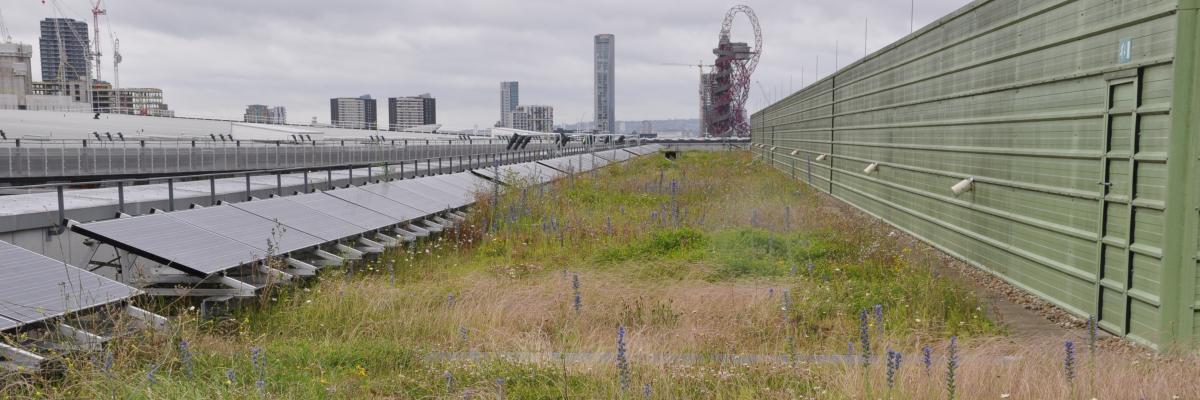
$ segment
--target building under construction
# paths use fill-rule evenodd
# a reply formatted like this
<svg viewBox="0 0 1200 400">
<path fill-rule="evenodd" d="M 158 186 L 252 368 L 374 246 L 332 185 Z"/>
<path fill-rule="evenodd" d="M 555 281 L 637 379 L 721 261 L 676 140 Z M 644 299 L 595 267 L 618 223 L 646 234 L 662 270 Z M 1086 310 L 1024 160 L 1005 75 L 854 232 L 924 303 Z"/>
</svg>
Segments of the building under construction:
<svg viewBox="0 0 1200 400">
<path fill-rule="evenodd" d="M 1189 0 L 978 0 L 755 113 L 752 119 L 755 156 L 793 177 L 870 213 L 948 253 L 1082 318 L 1095 317 L 1103 330 L 1158 348 L 1200 347 L 1200 72 L 1200 2 Z"/>
</svg>

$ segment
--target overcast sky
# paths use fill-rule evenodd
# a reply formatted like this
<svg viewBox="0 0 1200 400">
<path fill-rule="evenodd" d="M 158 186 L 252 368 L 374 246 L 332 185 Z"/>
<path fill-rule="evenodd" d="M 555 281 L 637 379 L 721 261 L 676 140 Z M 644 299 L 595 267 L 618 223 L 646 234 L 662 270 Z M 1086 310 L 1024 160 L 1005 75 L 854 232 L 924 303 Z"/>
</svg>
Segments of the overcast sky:
<svg viewBox="0 0 1200 400">
<path fill-rule="evenodd" d="M 489 126 L 499 119 L 499 81 L 519 80 L 521 103 L 554 105 L 557 124 L 593 119 L 592 37 L 599 32 L 616 34 L 616 118 L 622 120 L 697 118 L 697 67 L 664 66 L 659 63 L 711 63 L 721 20 L 733 2 L 709 0 L 667 1 L 604 0 L 334 1 L 296 0 L 105 0 L 109 16 L 100 18 L 105 80 L 112 80 L 110 29 L 120 40 L 123 59 L 120 74 L 121 87 L 158 87 L 178 115 L 240 119 L 246 104 L 286 105 L 291 123 L 329 120 L 328 98 L 369 94 L 378 99 L 429 92 L 438 99 L 438 122 L 454 127 Z M 869 20 L 867 48 L 873 51 L 909 33 L 910 0 L 746 0 L 757 13 L 763 33 L 764 49 L 755 78 L 766 90 L 753 86 L 749 104 L 752 111 L 813 79 L 818 54 L 822 77 L 835 69 L 835 41 L 840 42 L 839 63 L 843 66 L 863 56 L 864 20 Z M 38 21 L 47 17 L 62 16 L 91 21 L 89 0 L 5 0 L 0 9 L 14 40 L 35 45 L 35 79 L 41 76 L 37 55 Z M 917 29 L 966 4 L 968 0 L 916 0 L 915 18 Z M 750 27 L 741 16 L 734 25 L 734 40 L 752 40 Z M 385 100 L 380 102 L 380 121 L 386 125 Z"/>
</svg>

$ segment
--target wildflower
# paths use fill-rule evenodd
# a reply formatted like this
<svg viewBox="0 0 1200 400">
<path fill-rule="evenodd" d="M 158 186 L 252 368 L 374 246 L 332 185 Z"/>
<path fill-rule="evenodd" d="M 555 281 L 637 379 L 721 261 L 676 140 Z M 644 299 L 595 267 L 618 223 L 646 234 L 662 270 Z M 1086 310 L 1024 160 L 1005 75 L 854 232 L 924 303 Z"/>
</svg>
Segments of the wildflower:
<svg viewBox="0 0 1200 400">
<path fill-rule="evenodd" d="M 786 312 L 790 309 L 791 305 L 791 299 L 789 290 L 783 290 L 781 297 L 781 309 Z"/>
<path fill-rule="evenodd" d="M 577 274 L 573 274 L 572 283 L 572 287 L 574 292 L 573 305 L 574 310 L 577 314 L 581 312 L 582 303 L 581 292 L 581 286 L 579 278 Z"/>
<path fill-rule="evenodd" d="M 881 304 L 875 304 L 874 307 L 874 312 L 876 327 L 879 332 L 883 332 L 884 328 L 883 321 L 883 308 Z"/>
<path fill-rule="evenodd" d="M 102 371 L 107 374 L 111 371 L 113 363 L 113 354 L 110 350 L 106 350 L 103 357 L 102 367 Z"/>
<path fill-rule="evenodd" d="M 446 370 L 444 373 L 445 388 L 447 393 L 450 393 L 453 389 L 453 384 L 454 382 L 453 377 L 450 371 Z"/>
<path fill-rule="evenodd" d="M 461 340 L 465 342 L 468 338 L 468 330 L 466 327 L 460 326 L 459 329 L 459 335 Z"/>
<path fill-rule="evenodd" d="M 151 365 L 146 374 L 148 384 L 152 385 L 156 383 L 156 379 L 155 379 L 154 375 L 159 367 L 159 364 L 151 364 Z"/>
<path fill-rule="evenodd" d="M 646 399 L 651 399 L 652 397 L 652 387 L 650 383 L 646 383 L 643 387 L 643 398 Z"/>
<path fill-rule="evenodd" d="M 228 385 L 232 385 L 236 383 L 237 381 L 235 372 L 232 368 L 228 368 L 226 371 L 226 384 Z"/>
<path fill-rule="evenodd" d="M 809 261 L 807 263 L 807 270 L 809 275 L 812 276 L 814 272 L 815 266 L 813 262 Z"/>
<path fill-rule="evenodd" d="M 772 287 L 773 288 L 769 288 L 768 295 L 769 298 L 773 298 L 774 292 L 774 288 Z"/>
<path fill-rule="evenodd" d="M 357 375 L 361 377 L 365 377 L 367 374 L 366 368 L 361 365 L 356 365 L 355 367 L 355 371 Z"/>
<path fill-rule="evenodd" d="M 257 373 L 257 377 L 255 384 L 259 391 L 262 392 L 265 388 L 265 356 L 263 356 L 260 348 L 256 347 L 252 347 L 251 351 L 252 359 L 252 365 Z"/>
<path fill-rule="evenodd" d="M 932 364 L 932 349 L 927 345 L 922 348 L 923 357 L 923 361 L 925 368 L 926 374 L 927 376 L 930 372 Z"/>
<path fill-rule="evenodd" d="M 505 387 L 506 380 L 503 378 L 499 378 L 495 380 L 496 387 L 497 385 L 498 398 L 502 400 L 506 398 Z"/>
<path fill-rule="evenodd" d="M 1096 348 L 1098 332 L 1097 331 L 1097 320 L 1095 315 L 1089 316 L 1087 327 L 1089 335 L 1089 353 L 1094 355 Z"/>
<path fill-rule="evenodd" d="M 180 340 L 179 346 L 181 357 L 181 361 L 184 366 L 186 378 L 193 378 L 193 372 L 192 355 L 190 351 L 188 342 L 185 340 Z"/>
<path fill-rule="evenodd" d="M 630 381 L 629 363 L 627 359 L 625 337 L 626 331 L 623 325 L 620 325 L 618 329 L 617 344 L 617 366 L 619 374 L 619 380 L 622 392 L 627 392 Z"/>
<path fill-rule="evenodd" d="M 955 398 L 956 382 L 955 384 L 956 370 L 959 362 L 957 354 L 957 336 L 952 336 L 947 352 L 947 371 L 946 382 L 948 394 L 948 398 L 952 400 Z"/>
<path fill-rule="evenodd" d="M 454 306 L 456 301 L 456 297 L 454 293 L 450 293 L 447 297 L 447 305 L 451 307 L 453 307 Z"/>
<path fill-rule="evenodd" d="M 887 352 L 887 361 L 886 366 L 887 370 L 886 374 L 887 376 L 887 384 L 890 389 L 894 387 L 895 380 L 894 379 L 895 373 L 900 367 L 901 360 L 902 356 L 900 352 L 893 351 L 889 349 Z"/>
<path fill-rule="evenodd" d="M 1071 341 L 1066 341 L 1064 344 L 1065 355 L 1064 356 L 1064 367 L 1067 379 L 1069 382 L 1074 380 L 1075 374 L 1075 354 L 1074 343 Z"/>
<path fill-rule="evenodd" d="M 867 312 L 865 309 L 860 312 L 860 343 L 862 350 L 862 359 L 865 366 L 869 366 L 871 361 L 870 332 Z"/>
</svg>

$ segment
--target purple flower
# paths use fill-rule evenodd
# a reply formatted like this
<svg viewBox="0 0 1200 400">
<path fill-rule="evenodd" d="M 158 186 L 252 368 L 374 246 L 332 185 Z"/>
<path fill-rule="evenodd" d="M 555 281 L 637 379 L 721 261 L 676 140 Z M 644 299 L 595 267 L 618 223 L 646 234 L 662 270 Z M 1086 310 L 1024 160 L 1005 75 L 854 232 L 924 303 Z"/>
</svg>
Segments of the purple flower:
<svg viewBox="0 0 1200 400">
<path fill-rule="evenodd" d="M 926 374 L 928 375 L 930 372 L 932 364 L 932 349 L 927 345 L 922 348 L 923 356 L 923 363 L 925 367 Z"/>
<path fill-rule="evenodd" d="M 581 312 L 582 305 L 581 292 L 581 284 L 579 278 L 577 274 L 573 274 L 572 281 L 572 287 L 574 292 L 573 305 L 574 310 L 577 314 Z"/>
<path fill-rule="evenodd" d="M 1065 353 L 1064 358 L 1064 367 L 1067 379 L 1069 382 L 1074 380 L 1075 374 L 1075 352 L 1074 343 L 1071 341 L 1066 341 L 1064 344 Z"/>
<path fill-rule="evenodd" d="M 630 383 L 630 376 L 629 363 L 627 359 L 625 337 L 626 331 L 623 325 L 620 325 L 618 329 L 617 342 L 617 357 L 616 361 L 619 374 L 619 380 L 621 387 L 623 393 L 627 391 Z"/>
<path fill-rule="evenodd" d="M 189 379 L 193 377 L 193 373 L 192 354 L 191 354 L 188 342 L 185 340 L 180 340 L 179 346 L 181 357 L 181 361 L 184 366 L 185 370 L 185 374 Z"/>
<path fill-rule="evenodd" d="M 871 361 L 871 351 L 870 334 L 868 318 L 868 314 L 865 309 L 860 312 L 860 346 L 862 350 L 862 358 L 864 366 L 869 366 Z"/>
<path fill-rule="evenodd" d="M 875 304 L 874 307 L 874 314 L 876 322 L 876 327 L 879 332 L 883 332 L 884 328 L 883 319 L 883 308 L 881 304 Z"/>
<path fill-rule="evenodd" d="M 956 390 L 956 384 L 955 380 L 956 376 L 956 371 L 959 362 L 957 352 L 957 337 L 952 335 L 947 352 L 947 373 L 946 382 L 949 399 L 953 400 L 955 398 Z"/>
<path fill-rule="evenodd" d="M 902 355 L 898 352 L 890 350 L 887 351 L 887 365 L 886 363 L 887 371 L 887 384 L 890 389 L 894 387 L 894 379 L 895 373 L 900 367 Z"/>
</svg>

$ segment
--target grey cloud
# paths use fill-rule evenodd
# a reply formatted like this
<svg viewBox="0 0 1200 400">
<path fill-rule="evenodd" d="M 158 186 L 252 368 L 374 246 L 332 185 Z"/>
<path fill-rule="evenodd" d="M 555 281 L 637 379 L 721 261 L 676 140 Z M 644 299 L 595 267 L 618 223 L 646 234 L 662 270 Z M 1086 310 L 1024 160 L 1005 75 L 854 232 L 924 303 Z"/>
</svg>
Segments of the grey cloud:
<svg viewBox="0 0 1200 400">
<path fill-rule="evenodd" d="M 662 66 L 658 63 L 710 62 L 721 18 L 732 3 L 718 1 L 546 0 L 393 1 L 235 0 L 183 1 L 157 0 L 109 0 L 109 23 L 122 40 L 121 85 L 163 87 L 169 104 L 181 114 L 238 118 L 247 103 L 287 105 L 291 122 L 307 122 L 312 116 L 328 120 L 328 97 L 370 94 L 378 98 L 429 92 L 439 99 L 439 121 L 456 126 L 487 125 L 498 119 L 498 81 L 520 80 L 522 102 L 555 105 L 558 122 L 569 123 L 592 117 L 592 36 L 597 33 L 617 34 L 617 119 L 694 118 L 697 112 L 697 73 L 695 68 Z M 870 19 L 870 49 L 877 49 L 908 33 L 909 0 L 747 1 L 758 12 L 766 43 L 756 79 L 768 90 L 765 94 L 753 88 L 749 106 L 756 108 L 801 84 L 801 67 L 810 82 L 815 57 L 820 55 L 822 76 L 834 70 L 834 41 L 840 41 L 839 63 L 843 66 L 862 56 L 863 19 Z M 38 20 L 57 14 L 54 7 L 33 1 L 2 5 L 4 16 L 16 40 L 36 44 Z M 918 27 L 967 4 L 967 0 L 919 0 L 917 7 Z M 91 21 L 87 0 L 53 0 L 71 17 Z M 104 33 L 106 79 L 111 77 L 111 44 Z M 736 40 L 749 38 L 742 21 L 734 25 Z"/>
</svg>

